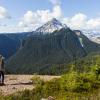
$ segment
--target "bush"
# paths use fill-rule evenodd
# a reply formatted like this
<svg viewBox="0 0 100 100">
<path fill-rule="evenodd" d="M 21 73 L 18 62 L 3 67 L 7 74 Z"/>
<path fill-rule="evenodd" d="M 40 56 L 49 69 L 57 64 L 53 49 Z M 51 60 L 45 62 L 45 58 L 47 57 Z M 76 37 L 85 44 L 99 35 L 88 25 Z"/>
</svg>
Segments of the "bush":
<svg viewBox="0 0 100 100">
<path fill-rule="evenodd" d="M 89 72 L 79 73 L 76 71 L 72 70 L 68 73 L 64 75 L 60 78 L 58 79 L 54 79 L 50 81 L 44 82 L 44 81 L 40 79 L 40 77 L 36 75 L 32 77 L 33 84 L 37 85 L 36 86 L 36 88 L 34 90 L 30 91 L 27 90 L 22 92 L 17 95 L 13 96 L 13 95 L 10 97 L 6 99 L 3 100 L 16 100 L 16 97 L 19 100 L 40 100 L 42 98 L 46 98 L 50 96 L 52 96 L 56 98 L 57 98 L 57 100 L 66 100 L 66 95 L 71 98 L 72 97 L 70 96 L 75 97 L 76 94 L 78 94 L 77 97 L 78 99 L 79 95 L 83 96 L 85 92 L 86 93 L 91 93 L 91 90 L 98 89 L 100 85 L 100 74 L 98 78 L 97 77 L 98 73 L 97 75 L 95 71 L 95 65 L 94 68 Z M 61 98 L 64 96 L 64 99 Z M 61 99 L 58 99 L 59 97 Z M 75 94 L 74 96 L 72 95 Z M 76 99 L 71 99 L 74 100 Z"/>
<path fill-rule="evenodd" d="M 97 79 L 99 79 L 100 71 L 100 66 L 97 65 L 92 67 L 92 72 L 95 73 Z"/>
<path fill-rule="evenodd" d="M 76 84 L 78 76 L 77 72 L 71 71 L 73 72 L 71 72 L 67 74 L 62 77 L 62 86 L 64 90 L 73 91 L 75 88 L 76 90 Z"/>
<path fill-rule="evenodd" d="M 96 74 L 92 72 L 84 73 L 78 73 L 74 71 L 71 72 L 65 75 L 61 78 L 61 88 L 64 90 L 76 92 L 89 91 L 94 88 L 98 88 L 100 84 L 99 80 L 96 79 Z"/>
<path fill-rule="evenodd" d="M 34 75 L 31 79 L 34 85 L 40 85 L 44 83 L 44 82 L 38 75 Z"/>
<path fill-rule="evenodd" d="M 44 86 L 42 86 L 43 88 L 42 92 L 43 90 L 43 94 L 47 94 L 46 95 L 48 94 L 48 96 L 52 94 L 53 93 L 55 93 L 61 90 L 61 86 L 60 88 L 61 82 L 58 80 L 60 79 L 53 79 L 53 80 L 46 82 Z"/>
</svg>

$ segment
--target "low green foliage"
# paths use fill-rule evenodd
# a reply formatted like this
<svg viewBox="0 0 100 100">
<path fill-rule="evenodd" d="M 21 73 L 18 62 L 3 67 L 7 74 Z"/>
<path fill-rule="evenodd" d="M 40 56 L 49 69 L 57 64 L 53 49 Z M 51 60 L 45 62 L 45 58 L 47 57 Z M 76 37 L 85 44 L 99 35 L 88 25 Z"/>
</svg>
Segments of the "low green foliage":
<svg viewBox="0 0 100 100">
<path fill-rule="evenodd" d="M 34 85 L 40 85 L 44 83 L 44 82 L 38 75 L 34 75 L 31 79 Z"/>
<path fill-rule="evenodd" d="M 46 98 L 51 95 L 55 98 L 57 99 L 55 100 L 66 100 L 66 98 L 74 98 L 71 100 L 79 100 L 79 98 L 89 98 L 90 95 L 88 94 L 92 92 L 90 91 L 94 91 L 98 89 L 99 89 L 100 85 L 100 81 L 98 80 L 97 75 L 95 72 L 96 71 L 91 69 L 90 72 L 79 73 L 76 71 L 72 70 L 68 73 L 64 75 L 60 78 L 58 79 L 54 79 L 50 81 L 46 82 L 45 82 L 42 84 L 38 84 L 36 88 L 33 91 L 32 98 L 36 97 L 35 98 L 37 99 L 35 100 L 41 100 L 39 99 L 43 97 Z M 37 77 L 35 78 L 33 79 L 38 82 L 39 79 Z M 92 69 L 95 69 L 95 65 L 94 68 Z M 38 98 L 36 98 L 37 95 Z M 36 99 L 32 99 L 34 100 Z M 74 99 L 75 98 L 77 99 Z"/>
<path fill-rule="evenodd" d="M 91 69 L 90 72 L 79 73 L 76 71 L 72 70 L 68 73 L 64 75 L 60 78 L 58 79 L 54 79 L 50 81 L 46 82 L 42 81 L 39 76 L 34 76 L 32 79 L 34 85 L 36 85 L 36 88 L 31 91 L 27 90 L 26 90 L 22 92 L 17 93 L 10 96 L 2 97 L 2 99 L 0 99 L 1 100 L 40 100 L 42 98 L 46 98 L 50 96 L 52 96 L 56 99 L 55 100 L 83 100 L 85 100 L 81 98 L 83 98 L 87 99 L 91 98 L 91 91 L 95 91 L 95 90 L 99 89 L 100 85 L 100 81 L 98 77 L 97 78 L 98 74 L 95 72 L 96 71 Z M 99 70 L 99 68 L 96 68 L 96 70 Z M 100 99 L 100 98 L 98 95 L 97 97 Z M 95 69 L 95 66 L 92 68 Z M 93 93 L 92 95 L 94 95 Z"/>
<path fill-rule="evenodd" d="M 37 87 L 31 91 L 27 90 L 24 91 L 19 93 L 14 94 L 10 96 L 3 97 L 2 95 L 0 98 L 0 100 L 41 100 L 41 98 L 46 98 L 50 96 L 52 96 L 56 99 L 54 100 L 100 100 L 100 58 L 99 58 L 100 56 L 96 56 L 96 55 L 92 57 L 92 61 L 91 60 L 87 60 L 90 58 L 83 59 L 79 62 L 75 62 L 77 63 L 77 66 L 71 65 L 69 66 L 71 67 L 69 71 L 60 78 L 58 79 L 54 79 L 50 81 L 46 82 L 40 79 L 40 77 L 36 75 L 32 78 L 33 84 Z M 81 70 L 83 69 L 83 71 L 76 69 L 80 66 Z M 82 65 L 81 63 L 82 61 Z M 90 63 L 92 62 L 92 64 Z"/>
</svg>

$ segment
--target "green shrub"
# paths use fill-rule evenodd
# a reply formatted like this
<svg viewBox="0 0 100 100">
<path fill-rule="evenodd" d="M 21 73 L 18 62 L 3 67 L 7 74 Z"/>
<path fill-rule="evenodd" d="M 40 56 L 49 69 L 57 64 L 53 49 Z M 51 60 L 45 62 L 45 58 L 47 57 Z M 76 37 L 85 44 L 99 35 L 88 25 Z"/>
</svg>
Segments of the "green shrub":
<svg viewBox="0 0 100 100">
<path fill-rule="evenodd" d="M 100 64 L 98 67 L 98 65 L 94 65 L 96 66 L 93 66 L 91 70 L 92 70 L 93 73 L 95 73 L 97 79 L 99 79 L 100 71 Z"/>
<path fill-rule="evenodd" d="M 43 88 L 42 93 L 49 96 L 50 95 L 53 93 L 56 93 L 61 90 L 61 86 L 60 88 L 61 83 L 60 83 L 59 79 L 54 79 L 52 80 L 47 82 L 42 86 Z"/>
<path fill-rule="evenodd" d="M 26 90 L 22 92 L 17 95 L 11 95 L 10 97 L 6 97 L 6 99 L 0 99 L 1 100 L 40 100 L 42 98 L 46 98 L 50 96 L 52 96 L 56 98 L 57 98 L 57 100 L 66 100 L 66 98 L 67 96 L 71 98 L 75 97 L 76 98 L 78 99 L 80 97 L 78 96 L 85 97 L 84 93 L 91 93 L 91 91 L 93 91 L 97 89 L 99 89 L 100 85 L 100 74 L 97 74 L 96 72 L 98 68 L 99 67 L 95 67 L 95 66 L 88 72 L 80 73 L 76 71 L 75 72 L 72 68 L 70 72 L 64 75 L 60 78 L 51 80 L 51 81 L 44 82 L 39 76 L 35 75 L 34 75 L 32 79 L 33 83 L 36 87 L 36 88 L 31 91 Z M 74 100 L 76 99 L 72 99 L 70 100 Z M 85 98 L 88 99 L 88 97 Z M 61 99 L 58 99 L 59 97 Z M 94 69 L 96 68 L 96 70 Z M 98 75 L 98 79 L 97 77 Z"/>
<path fill-rule="evenodd" d="M 34 85 L 40 85 L 44 83 L 44 82 L 38 75 L 34 75 L 31 79 Z"/>
<path fill-rule="evenodd" d="M 77 72 L 73 72 L 75 71 L 71 72 L 67 74 L 62 77 L 62 81 L 63 85 L 62 83 L 63 87 L 62 85 L 63 89 L 70 91 L 74 91 L 72 90 L 76 89 L 76 84 L 78 76 Z"/>
<path fill-rule="evenodd" d="M 85 91 L 89 91 L 94 88 L 98 88 L 100 84 L 99 80 L 97 80 L 96 75 L 96 74 L 92 72 L 84 73 L 78 73 L 74 71 L 71 72 L 65 75 L 61 78 L 61 88 L 64 90 L 71 91 L 80 92 Z"/>
</svg>

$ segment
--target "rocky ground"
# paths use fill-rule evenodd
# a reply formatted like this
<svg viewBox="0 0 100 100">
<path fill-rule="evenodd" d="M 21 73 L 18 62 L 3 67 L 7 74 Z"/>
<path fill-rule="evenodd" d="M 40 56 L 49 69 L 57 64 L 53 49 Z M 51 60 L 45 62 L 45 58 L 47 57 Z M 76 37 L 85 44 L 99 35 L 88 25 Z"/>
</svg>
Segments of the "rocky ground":
<svg viewBox="0 0 100 100">
<path fill-rule="evenodd" d="M 31 79 L 33 76 L 34 75 L 6 75 L 5 78 L 5 86 L 0 86 L 0 93 L 2 93 L 4 95 L 8 95 L 19 91 L 23 91 L 23 90 L 27 89 L 31 90 L 35 87 L 32 82 Z M 59 78 L 59 76 L 50 76 L 44 75 L 46 76 L 41 76 L 39 77 L 45 81 L 48 81 L 54 78 Z"/>
</svg>

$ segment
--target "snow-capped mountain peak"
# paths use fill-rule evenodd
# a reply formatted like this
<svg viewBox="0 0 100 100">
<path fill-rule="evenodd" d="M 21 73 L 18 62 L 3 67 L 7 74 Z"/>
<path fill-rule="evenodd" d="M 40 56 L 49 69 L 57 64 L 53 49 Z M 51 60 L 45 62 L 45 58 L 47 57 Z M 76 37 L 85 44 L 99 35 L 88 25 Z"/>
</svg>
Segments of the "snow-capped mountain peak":
<svg viewBox="0 0 100 100">
<path fill-rule="evenodd" d="M 40 27 L 36 29 L 36 32 L 47 33 L 51 33 L 55 31 L 55 30 L 59 30 L 63 28 L 67 28 L 68 27 L 64 24 L 63 24 L 55 18 L 53 18 L 53 19 L 47 22 L 47 23 Z"/>
</svg>

